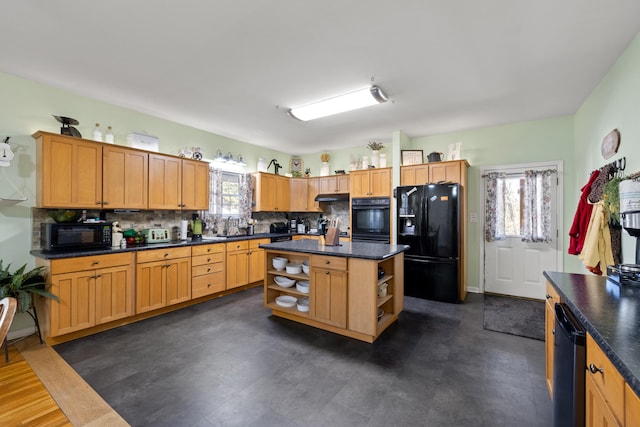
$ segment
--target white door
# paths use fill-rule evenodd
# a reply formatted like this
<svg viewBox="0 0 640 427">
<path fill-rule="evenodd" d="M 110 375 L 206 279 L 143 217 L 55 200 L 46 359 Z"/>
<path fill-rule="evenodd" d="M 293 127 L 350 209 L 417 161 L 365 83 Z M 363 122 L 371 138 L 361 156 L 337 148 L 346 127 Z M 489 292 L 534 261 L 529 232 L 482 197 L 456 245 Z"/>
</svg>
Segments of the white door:
<svg viewBox="0 0 640 427">
<path fill-rule="evenodd" d="M 542 271 L 556 271 L 561 270 L 561 247 L 559 239 L 558 220 L 561 211 L 559 201 L 561 168 L 555 162 L 553 165 L 546 164 L 507 166 L 495 169 L 485 169 L 483 175 L 489 172 L 504 172 L 506 176 L 505 181 L 505 190 L 508 194 L 505 198 L 504 208 L 507 213 L 505 217 L 505 239 L 487 242 L 484 238 L 484 288 L 486 292 L 536 299 L 544 299 L 546 282 Z M 535 242 L 522 242 L 521 230 L 522 185 L 525 169 L 547 169 L 551 167 L 558 170 L 557 176 L 552 179 L 551 212 L 553 236 L 550 243 Z M 487 196 L 485 191 L 485 203 Z"/>
</svg>

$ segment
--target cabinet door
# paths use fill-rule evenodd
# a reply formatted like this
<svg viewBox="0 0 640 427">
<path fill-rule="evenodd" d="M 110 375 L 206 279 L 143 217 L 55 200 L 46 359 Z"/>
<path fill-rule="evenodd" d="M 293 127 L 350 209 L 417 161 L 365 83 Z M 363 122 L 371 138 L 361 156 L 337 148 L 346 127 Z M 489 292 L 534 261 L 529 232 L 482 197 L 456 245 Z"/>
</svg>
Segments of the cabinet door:
<svg viewBox="0 0 640 427">
<path fill-rule="evenodd" d="M 348 175 L 336 175 L 336 190 L 334 191 L 341 193 L 348 193 L 350 190 L 350 176 Z"/>
<path fill-rule="evenodd" d="M 59 297 L 60 302 L 51 302 L 50 307 L 51 311 L 50 322 L 50 335 L 53 337 L 73 332 L 95 326 L 95 287 L 96 275 L 95 271 L 83 271 L 63 274 L 52 275 L 51 280 L 51 292 Z"/>
<path fill-rule="evenodd" d="M 209 210 L 209 189 L 210 185 L 209 174 L 209 163 L 194 160 L 182 159 L 182 209 L 195 210 Z"/>
<path fill-rule="evenodd" d="M 146 209 L 148 201 L 147 191 L 148 187 L 148 153 L 116 146 L 103 146 L 103 195 L 102 202 L 103 206 L 112 209 L 124 208 L 137 209 Z"/>
<path fill-rule="evenodd" d="M 308 184 L 308 200 L 307 202 L 308 210 L 314 212 L 319 212 L 321 211 L 320 207 L 319 202 L 315 201 L 316 196 L 320 193 L 320 178 L 307 178 Z"/>
<path fill-rule="evenodd" d="M 369 188 L 370 196 L 379 197 L 391 197 L 391 168 L 382 168 L 380 169 L 369 170 L 370 177 L 369 182 Z"/>
<path fill-rule="evenodd" d="M 153 261 L 155 262 L 141 263 L 137 264 L 136 273 L 136 314 L 142 313 L 160 308 L 165 307 L 167 299 L 165 281 L 165 272 L 167 261 Z"/>
<path fill-rule="evenodd" d="M 346 329 L 347 321 L 347 272 L 316 268 L 314 267 L 312 271 L 313 315 L 316 320 L 335 326 Z"/>
<path fill-rule="evenodd" d="M 369 171 L 365 170 L 363 171 L 354 171 L 350 172 L 350 189 L 351 197 L 369 197 L 370 193 L 369 186 L 370 186 L 369 179 Z"/>
<path fill-rule="evenodd" d="M 556 303 L 560 303 L 561 301 L 558 293 L 552 286 L 551 284 L 547 283 L 546 288 L 545 321 L 545 341 L 546 363 L 546 381 L 550 397 L 553 398 L 552 394 L 553 388 L 553 375 L 554 353 L 554 339 L 555 317 L 554 307 Z"/>
<path fill-rule="evenodd" d="M 447 182 L 460 183 L 460 174 L 461 166 L 460 162 L 444 162 L 436 164 L 429 164 L 429 183 L 437 183 L 443 181 Z"/>
<path fill-rule="evenodd" d="M 100 207 L 102 202 L 102 144 L 62 136 L 42 135 L 38 138 L 37 157 L 41 161 L 40 174 L 37 180 L 37 202 L 39 207 L 92 208 Z"/>
<path fill-rule="evenodd" d="M 617 420 L 595 383 L 592 376 L 587 375 L 585 379 L 585 427 L 612 427 L 621 425 Z"/>
<path fill-rule="evenodd" d="M 308 179 L 304 178 L 291 178 L 290 181 L 290 204 L 289 211 L 294 212 L 304 212 L 308 211 L 309 192 L 308 183 Z"/>
<path fill-rule="evenodd" d="M 249 242 L 248 265 L 248 283 L 252 283 L 264 280 L 265 268 L 265 250 L 259 247 L 259 245 L 269 243 L 269 239 L 260 239 L 258 240 L 253 240 Z"/>
<path fill-rule="evenodd" d="M 402 186 L 415 185 L 423 185 L 429 182 L 429 167 L 426 163 L 422 165 L 402 166 L 400 170 L 400 181 Z"/>
<path fill-rule="evenodd" d="M 182 159 L 158 154 L 149 154 L 149 194 L 148 209 L 180 209 L 182 204 L 181 199 L 182 184 L 181 180 L 182 174 Z"/>
<path fill-rule="evenodd" d="M 289 210 L 290 202 L 290 187 L 289 178 L 285 176 L 280 176 L 276 175 L 276 192 L 275 211 L 283 211 L 287 212 Z"/>
<path fill-rule="evenodd" d="M 179 258 L 168 261 L 165 270 L 166 289 L 167 305 L 170 305 L 191 300 L 191 258 Z"/>
<path fill-rule="evenodd" d="M 133 272 L 131 266 L 121 266 L 98 270 L 97 273 L 95 297 L 95 314 L 96 324 L 106 323 L 111 321 L 128 317 L 133 315 Z"/>
<path fill-rule="evenodd" d="M 253 209 L 256 212 L 275 211 L 276 203 L 276 177 L 274 174 L 264 173 L 257 173 L 253 175 L 255 179 L 254 198 L 256 203 Z"/>
<path fill-rule="evenodd" d="M 630 387 L 628 384 L 625 384 L 625 402 L 624 406 L 625 410 L 625 416 L 624 425 L 629 426 L 640 426 L 640 399 Z"/>
<path fill-rule="evenodd" d="M 249 271 L 248 258 L 249 246 L 248 241 L 239 241 L 237 242 L 231 242 L 226 244 L 226 270 L 227 274 L 226 279 L 226 288 L 229 289 L 245 285 L 248 283 L 248 269 Z"/>
<path fill-rule="evenodd" d="M 319 178 L 319 194 L 323 194 L 334 193 L 337 185 L 335 176 L 326 176 L 328 177 L 323 177 Z"/>
</svg>

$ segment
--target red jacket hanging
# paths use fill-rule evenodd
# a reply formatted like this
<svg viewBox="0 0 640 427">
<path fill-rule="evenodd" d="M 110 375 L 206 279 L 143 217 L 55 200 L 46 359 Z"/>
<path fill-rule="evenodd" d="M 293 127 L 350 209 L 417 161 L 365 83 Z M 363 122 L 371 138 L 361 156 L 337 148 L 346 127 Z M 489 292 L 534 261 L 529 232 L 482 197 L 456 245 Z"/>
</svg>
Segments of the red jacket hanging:
<svg viewBox="0 0 640 427">
<path fill-rule="evenodd" d="M 591 191 L 591 186 L 600 174 L 600 170 L 595 170 L 591 175 L 588 182 L 581 190 L 581 194 L 572 225 L 569 232 L 570 239 L 569 243 L 568 252 L 570 254 L 577 255 L 581 253 L 590 219 L 593 206 L 589 203 L 588 198 Z"/>
</svg>

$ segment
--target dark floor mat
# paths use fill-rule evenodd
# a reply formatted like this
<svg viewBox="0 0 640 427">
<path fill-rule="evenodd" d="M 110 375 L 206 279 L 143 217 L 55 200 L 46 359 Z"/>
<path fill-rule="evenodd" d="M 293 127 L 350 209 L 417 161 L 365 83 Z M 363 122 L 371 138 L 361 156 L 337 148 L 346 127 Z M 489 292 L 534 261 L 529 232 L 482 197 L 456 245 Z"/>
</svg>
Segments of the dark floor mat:
<svg viewBox="0 0 640 427">
<path fill-rule="evenodd" d="M 485 295 L 484 306 L 484 329 L 499 332 L 526 337 L 538 340 L 544 341 L 545 337 L 545 305 L 544 301 L 529 300 L 525 299 L 511 297 L 492 295 Z"/>
</svg>

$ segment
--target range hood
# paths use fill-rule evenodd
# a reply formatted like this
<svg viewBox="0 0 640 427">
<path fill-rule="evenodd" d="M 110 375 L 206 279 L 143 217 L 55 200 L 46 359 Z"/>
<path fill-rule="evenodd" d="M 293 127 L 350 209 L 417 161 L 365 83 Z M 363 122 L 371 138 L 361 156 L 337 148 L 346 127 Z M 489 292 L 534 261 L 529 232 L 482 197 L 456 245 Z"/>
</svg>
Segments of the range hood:
<svg viewBox="0 0 640 427">
<path fill-rule="evenodd" d="M 330 193 L 328 194 L 320 194 L 316 196 L 314 200 L 318 202 L 329 202 L 348 201 L 349 199 L 349 193 Z"/>
</svg>

